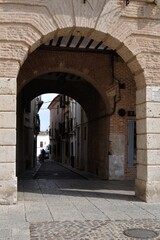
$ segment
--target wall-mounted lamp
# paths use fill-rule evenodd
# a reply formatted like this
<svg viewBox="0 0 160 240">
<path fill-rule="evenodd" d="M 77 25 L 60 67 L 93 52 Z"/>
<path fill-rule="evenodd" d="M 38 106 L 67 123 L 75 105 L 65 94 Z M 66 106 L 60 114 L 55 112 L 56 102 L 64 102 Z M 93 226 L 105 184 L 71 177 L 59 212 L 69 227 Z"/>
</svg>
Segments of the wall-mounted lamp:
<svg viewBox="0 0 160 240">
<path fill-rule="evenodd" d="M 130 0 L 126 0 L 126 7 L 130 2 Z"/>
<path fill-rule="evenodd" d="M 126 113 L 125 109 L 122 108 L 118 110 L 118 115 L 122 117 L 126 115 Z"/>
</svg>

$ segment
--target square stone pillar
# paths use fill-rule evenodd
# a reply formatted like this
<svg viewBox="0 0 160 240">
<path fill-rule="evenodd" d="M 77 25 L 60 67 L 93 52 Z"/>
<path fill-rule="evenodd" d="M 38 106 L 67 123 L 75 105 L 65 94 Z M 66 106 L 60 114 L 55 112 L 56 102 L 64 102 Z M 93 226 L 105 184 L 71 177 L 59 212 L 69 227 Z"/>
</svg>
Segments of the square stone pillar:
<svg viewBox="0 0 160 240">
<path fill-rule="evenodd" d="M 16 157 L 16 153 L 15 155 L 16 149 L 16 94 L 16 78 L 5 78 L 0 77 L 0 204 L 12 204 L 17 202 L 17 181 L 15 169 Z"/>
<path fill-rule="evenodd" d="M 145 88 L 137 91 L 137 106 L 136 110 L 137 122 L 137 177 L 135 183 L 135 192 L 137 197 L 147 202 L 160 202 L 160 87 L 148 86 Z"/>
</svg>

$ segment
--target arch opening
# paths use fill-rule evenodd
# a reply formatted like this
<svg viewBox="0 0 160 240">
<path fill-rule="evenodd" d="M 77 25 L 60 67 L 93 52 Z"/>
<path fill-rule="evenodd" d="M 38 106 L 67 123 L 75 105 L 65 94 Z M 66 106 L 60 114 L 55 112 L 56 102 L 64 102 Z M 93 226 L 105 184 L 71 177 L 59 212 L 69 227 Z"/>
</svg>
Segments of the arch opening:
<svg viewBox="0 0 160 240">
<path fill-rule="evenodd" d="M 129 121 L 135 126 L 135 94 L 136 88 L 133 76 L 126 64 L 116 52 L 106 46 L 102 41 L 98 42 L 83 36 L 82 37 L 71 35 L 64 36 L 66 37 L 59 36 L 42 45 L 29 55 L 28 59 L 24 63 L 20 71 L 18 78 L 18 91 L 19 99 L 24 99 L 28 102 L 35 97 L 48 92 L 54 92 L 69 96 L 77 101 L 82 107 L 86 113 L 87 117 L 88 141 L 87 146 L 87 167 L 85 169 L 105 179 L 121 179 L 134 178 L 136 171 L 135 164 L 136 158 L 135 149 L 135 130 L 130 132 L 131 136 L 127 135 L 130 130 Z M 130 136 L 131 146 L 132 147 L 128 148 L 128 142 Z M 119 114 L 123 111 L 123 115 Z"/>
<path fill-rule="evenodd" d="M 19 174 L 25 170 L 26 166 L 28 166 L 25 154 L 27 151 L 26 145 L 28 140 L 26 139 L 25 135 L 21 134 L 24 132 L 24 127 L 20 115 L 22 116 L 25 108 L 25 112 L 30 104 L 30 101 L 36 97 L 44 93 L 58 93 L 61 95 L 65 95 L 70 97 L 70 99 L 75 99 L 77 103 L 81 104 L 83 111 L 82 118 L 84 118 L 83 121 L 78 124 L 78 131 L 82 133 L 82 129 L 87 132 L 87 142 L 80 139 L 83 150 L 85 147 L 85 153 L 79 149 L 78 152 L 81 152 L 82 159 L 78 158 L 77 162 L 79 162 L 77 166 L 83 170 L 86 170 L 98 175 L 103 178 L 107 178 L 108 174 L 106 166 L 106 154 L 107 148 L 104 148 L 104 144 L 106 144 L 109 134 L 107 134 L 108 126 L 104 120 L 105 118 L 104 114 L 106 111 L 105 103 L 97 90 L 88 82 L 79 76 L 74 75 L 69 73 L 59 72 L 49 72 L 49 73 L 38 77 L 34 79 L 21 90 L 18 95 L 18 116 L 19 121 L 17 127 L 17 140 L 18 146 L 17 151 L 17 174 Z M 72 163 L 71 162 L 72 154 L 68 155 L 68 162 Z M 18 159 L 24 159 L 21 163 Z M 57 159 L 62 162 L 63 162 L 63 159 Z M 62 157 L 62 152 L 58 154 Z M 31 157 L 35 162 L 35 158 Z M 33 162 L 30 166 L 34 166 Z M 23 138 L 27 140 L 22 141 Z M 84 110 L 86 114 L 85 117 Z M 67 119 L 70 121 L 72 119 Z"/>
<path fill-rule="evenodd" d="M 77 75 L 91 83 L 99 94 L 105 107 L 102 116 L 112 115 L 108 117 L 109 119 L 109 143 L 105 144 L 109 149 L 108 165 L 114 176 L 119 178 L 128 176 L 129 169 L 128 168 L 128 148 L 127 143 L 130 136 L 128 133 L 128 127 L 133 134 L 135 124 L 129 124 L 129 120 L 135 120 L 135 83 L 133 79 L 134 75 L 138 92 L 137 90 L 138 112 L 137 110 L 138 128 L 139 156 L 137 187 L 137 195 L 144 199 L 152 199 L 152 190 L 151 185 L 154 184 L 156 191 L 159 191 L 158 184 L 152 176 L 148 178 L 141 174 L 141 168 L 145 166 L 145 171 L 153 173 L 152 167 L 149 163 L 150 159 L 155 163 L 154 169 L 159 164 L 150 156 L 153 149 L 154 141 L 152 138 L 157 137 L 157 128 L 154 133 L 149 133 L 148 120 L 151 115 L 147 115 L 144 102 L 153 101 L 155 100 L 150 98 L 150 91 L 154 91 L 153 87 L 158 88 L 158 65 L 155 65 L 158 56 L 157 25 L 148 30 L 147 24 L 143 24 L 143 18 L 147 17 L 140 13 L 135 17 L 131 8 L 125 8 L 123 3 L 117 0 L 116 2 L 110 1 L 95 1 L 93 5 L 73 2 L 69 4 L 62 0 L 64 7 L 59 6 L 58 1 L 33 4 L 34 3 L 25 3 L 25 9 L 22 2 L 14 4 L 10 3 L 2 5 L 4 23 L 2 27 L 3 36 L 2 43 L 1 69 L 4 85 L 2 89 L 6 95 L 1 97 L 10 105 L 12 100 L 16 101 L 16 77 L 19 96 L 25 87 L 38 77 L 51 72 L 58 72 L 62 73 L 66 72 Z M 10 151 L 15 155 L 16 142 L 15 138 L 16 128 L 16 121 L 8 124 L 4 120 L 1 131 L 11 135 L 11 140 L 6 142 L 2 139 L 1 147 L 5 146 L 5 151 Z M 14 172 L 14 166 L 15 156 L 10 164 L 11 172 L 8 181 L 15 194 L 16 188 L 16 178 Z M 157 10 L 154 5 L 142 3 L 133 3 L 135 11 L 145 7 L 149 10 Z M 10 111 L 12 111 L 15 120 L 17 108 L 13 103 L 9 108 L 5 108 L 4 119 L 10 116 Z M 109 47 L 113 53 L 106 54 L 102 54 L 104 50 L 103 46 Z M 82 52 L 76 49 L 83 43 L 83 39 L 87 42 Z M 51 51 L 46 49 L 42 44 L 46 45 L 47 42 L 50 47 L 58 48 Z M 151 14 L 148 19 L 148 23 L 155 20 L 156 15 Z M 11 86 L 6 88 L 8 77 L 12 77 L 12 82 Z M 93 51 L 90 47 L 96 41 Z M 13 17 L 12 24 L 10 21 L 10 13 Z M 15 201 L 14 193 L 10 202 Z M 101 55 L 96 51 L 101 47 Z M 145 154 L 145 164 L 141 161 Z M 4 175 L 2 185 L 5 186 L 4 180 L 6 175 Z M 4 186 L 1 195 L 5 194 Z M 158 194 L 154 190 L 154 196 L 160 195 Z M 115 146 L 122 146 L 117 150 Z M 60 44 L 67 43 L 64 47 Z M 141 138 L 143 138 L 143 144 L 141 144 Z M 145 40 L 145 45 L 141 43 Z M 145 127 L 141 129 L 143 123 Z M 2 155 L 8 158 L 8 155 Z M 117 57 L 117 53 L 121 58 Z M 114 66 L 112 61 L 114 58 Z M 125 62 L 121 62 L 122 58 Z M 51 44 L 55 42 L 54 46 Z M 5 128 L 10 131 L 2 129 Z M 147 145 L 150 144 L 151 148 Z M 17 78 L 18 70 L 19 74 Z"/>
</svg>

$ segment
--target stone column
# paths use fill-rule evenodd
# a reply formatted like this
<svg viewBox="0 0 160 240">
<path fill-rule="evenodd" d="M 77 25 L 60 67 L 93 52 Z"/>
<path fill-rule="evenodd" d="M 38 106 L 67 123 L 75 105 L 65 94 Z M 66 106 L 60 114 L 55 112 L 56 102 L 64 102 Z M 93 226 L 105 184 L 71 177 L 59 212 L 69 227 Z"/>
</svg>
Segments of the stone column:
<svg viewBox="0 0 160 240">
<path fill-rule="evenodd" d="M 136 113 L 137 119 L 137 176 L 135 184 L 135 190 L 136 196 L 143 200 L 147 202 L 155 202 L 160 201 L 160 87 L 154 86 L 148 86 L 144 88 L 137 91 L 137 109 Z"/>
<path fill-rule="evenodd" d="M 0 204 L 11 204 L 16 203 L 17 199 L 17 180 L 15 171 L 16 155 L 16 99 L 16 78 L 10 77 L 0 77 Z"/>
</svg>

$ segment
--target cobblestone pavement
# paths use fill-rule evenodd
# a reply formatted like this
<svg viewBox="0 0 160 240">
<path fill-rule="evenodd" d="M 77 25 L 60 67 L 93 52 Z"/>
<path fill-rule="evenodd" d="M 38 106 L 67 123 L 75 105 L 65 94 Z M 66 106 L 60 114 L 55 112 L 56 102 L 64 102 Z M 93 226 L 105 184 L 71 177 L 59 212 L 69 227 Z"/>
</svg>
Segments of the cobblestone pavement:
<svg viewBox="0 0 160 240">
<path fill-rule="evenodd" d="M 43 195 L 52 215 L 53 221 L 46 221 L 31 223 L 30 228 L 31 240 L 78 240 L 89 240 L 134 239 L 124 235 L 123 231 L 132 228 L 139 228 L 153 230 L 159 235 L 155 239 L 160 239 L 159 232 L 160 234 L 160 222 L 158 219 L 160 215 L 157 215 L 160 210 L 158 206 L 149 205 L 147 210 L 147 205 L 134 197 L 133 182 L 111 182 L 103 181 L 93 177 L 92 175 L 81 176 L 69 171 L 62 167 L 54 164 L 54 171 L 52 168 L 52 164 L 47 164 L 42 166 L 42 167 L 37 175 L 37 183 L 39 188 Z M 90 181 L 86 177 L 89 176 Z M 46 180 L 46 175 L 49 180 Z"/>
<path fill-rule="evenodd" d="M 23 178 L 19 179 L 18 196 L 18 205 L 4 206 L 0 205 L 0 240 L 66 240 L 64 239 L 87 240 L 134 239 L 123 234 L 124 230 L 132 228 L 141 228 L 155 231 L 158 235 L 155 239 L 160 239 L 160 202 L 153 204 L 140 201 L 134 195 L 134 183 L 131 181 L 109 181 L 101 180 L 91 174 L 78 172 L 78 174 L 63 167 L 52 161 L 46 161 L 40 168 L 33 180 L 31 173 L 27 173 Z M 151 237 L 145 238 L 138 239 L 152 239 Z"/>
<path fill-rule="evenodd" d="M 152 230 L 158 234 L 154 239 L 160 239 L 160 221 L 154 220 L 151 221 L 149 220 L 116 221 L 105 221 L 95 220 L 93 221 L 64 221 L 60 222 L 58 221 L 41 223 L 31 224 L 30 228 L 31 234 L 31 240 L 111 240 L 136 239 L 138 238 L 133 238 L 125 236 L 124 230 L 129 229 L 139 229 L 139 228 Z M 144 239 L 152 239 L 154 238 L 149 237 Z M 142 237 L 138 239 L 143 239 Z"/>
</svg>

